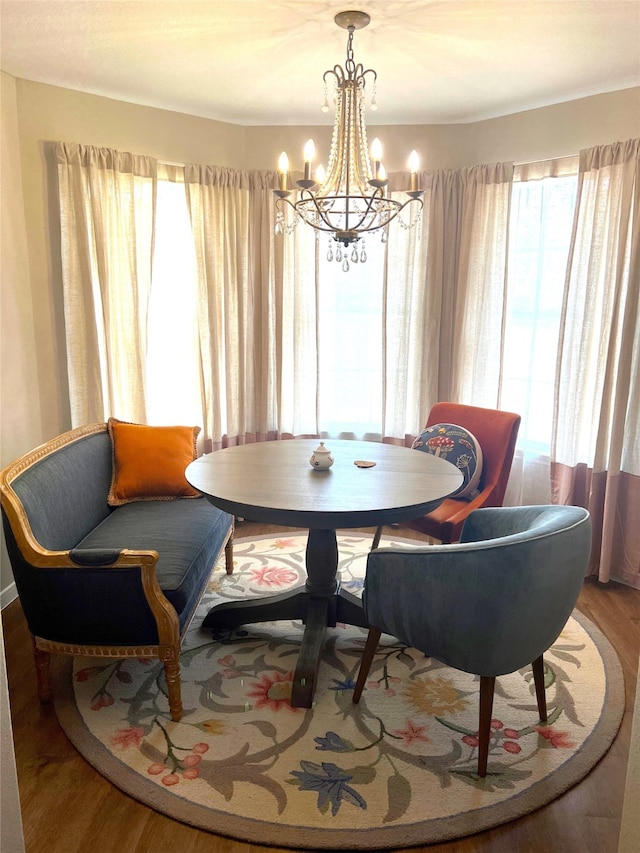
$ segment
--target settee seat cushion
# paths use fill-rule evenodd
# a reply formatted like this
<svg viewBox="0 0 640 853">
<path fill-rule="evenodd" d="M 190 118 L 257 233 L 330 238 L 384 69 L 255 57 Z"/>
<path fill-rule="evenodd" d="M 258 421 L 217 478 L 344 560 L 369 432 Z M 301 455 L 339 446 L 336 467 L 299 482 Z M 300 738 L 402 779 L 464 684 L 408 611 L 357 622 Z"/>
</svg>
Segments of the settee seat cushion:
<svg viewBox="0 0 640 853">
<path fill-rule="evenodd" d="M 118 507 L 78 544 L 79 549 L 111 549 L 156 550 L 159 555 L 156 574 L 160 588 L 177 611 L 181 633 L 190 617 L 227 535 L 232 520 L 230 515 L 218 509 L 204 499 L 136 502 Z"/>
</svg>

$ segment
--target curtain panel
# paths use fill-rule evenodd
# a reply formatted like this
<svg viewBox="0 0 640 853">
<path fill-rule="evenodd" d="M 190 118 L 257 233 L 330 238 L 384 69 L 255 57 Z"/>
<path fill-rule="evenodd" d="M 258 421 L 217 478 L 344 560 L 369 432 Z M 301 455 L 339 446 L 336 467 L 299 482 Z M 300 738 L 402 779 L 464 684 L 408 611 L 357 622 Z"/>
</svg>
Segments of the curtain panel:
<svg viewBox="0 0 640 853">
<path fill-rule="evenodd" d="M 184 183 L 194 245 L 198 288 L 199 404 L 205 449 L 258 440 L 321 434 L 319 390 L 324 368 L 321 358 L 319 244 L 313 230 L 301 224 L 284 238 L 276 237 L 272 188 L 278 186 L 278 175 L 191 164 L 184 167 L 167 166 L 147 157 L 63 143 L 57 145 L 70 386 L 74 424 L 115 416 L 144 423 L 148 415 L 147 395 L 148 321 L 154 315 L 151 290 L 157 180 Z M 382 340 L 382 391 L 377 431 L 367 437 L 410 445 L 433 402 L 442 397 L 494 405 L 497 379 L 485 369 L 500 345 L 506 223 L 511 165 L 498 165 L 424 175 L 424 214 L 416 221 L 396 220 L 391 226 L 381 269 L 367 268 L 367 275 L 381 276 L 380 333 Z"/>
<path fill-rule="evenodd" d="M 583 505 L 591 511 L 595 527 L 590 571 L 605 583 L 612 575 L 640 589 L 640 356 L 640 139 L 634 140 L 585 150 L 580 154 L 578 198 L 565 289 L 558 364 L 552 454 L 552 482 L 555 502 Z"/>
<path fill-rule="evenodd" d="M 431 196 L 431 226 L 429 235 L 428 260 L 429 286 L 441 294 L 441 319 L 439 331 L 438 379 L 436 400 L 447 400 L 488 407 L 498 407 L 503 344 L 509 204 L 513 175 L 513 163 L 473 166 L 462 170 L 433 173 Z"/>
<path fill-rule="evenodd" d="M 420 185 L 425 188 L 421 228 L 410 228 L 396 221 L 390 226 L 386 261 L 382 332 L 385 348 L 383 441 L 411 444 L 433 404 L 443 399 L 490 407 L 498 407 L 503 338 L 509 204 L 513 175 L 513 163 L 479 165 L 460 170 L 437 170 L 420 174 Z M 390 187 L 407 189 L 406 176 L 391 175 Z"/>
<path fill-rule="evenodd" d="M 318 434 L 316 407 L 317 345 L 315 271 L 315 242 L 297 230 L 291 241 L 275 237 L 275 213 L 272 189 L 278 187 L 278 173 L 247 172 L 192 164 L 185 167 L 185 186 L 195 243 L 198 275 L 202 408 L 205 445 L 214 449 L 232 444 Z"/>
<path fill-rule="evenodd" d="M 72 427 L 103 420 L 112 414 L 123 419 L 144 422 L 146 418 L 145 393 L 146 357 L 146 319 L 151 283 L 157 164 L 153 158 L 83 145 L 58 143 L 55 147 L 59 189 L 62 265 L 67 353 Z"/>
</svg>

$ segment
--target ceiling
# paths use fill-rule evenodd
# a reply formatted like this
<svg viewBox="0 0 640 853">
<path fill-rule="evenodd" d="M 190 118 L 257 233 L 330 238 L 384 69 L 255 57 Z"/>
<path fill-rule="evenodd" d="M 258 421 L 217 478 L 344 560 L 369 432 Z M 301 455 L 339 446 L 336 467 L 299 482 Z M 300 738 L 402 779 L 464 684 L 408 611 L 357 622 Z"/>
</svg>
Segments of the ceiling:
<svg viewBox="0 0 640 853">
<path fill-rule="evenodd" d="M 355 60 L 378 71 L 376 124 L 444 124 L 476 121 L 609 91 L 640 85 L 640 0 L 572 0 L 495 0 L 222 0 L 0 0 L 0 67 L 11 76 L 241 125 L 316 125 L 330 123 L 333 116 L 321 113 L 324 70 L 345 62 L 347 33 L 333 22 L 334 15 L 347 8 L 369 12 L 371 24 L 354 35 Z"/>
</svg>

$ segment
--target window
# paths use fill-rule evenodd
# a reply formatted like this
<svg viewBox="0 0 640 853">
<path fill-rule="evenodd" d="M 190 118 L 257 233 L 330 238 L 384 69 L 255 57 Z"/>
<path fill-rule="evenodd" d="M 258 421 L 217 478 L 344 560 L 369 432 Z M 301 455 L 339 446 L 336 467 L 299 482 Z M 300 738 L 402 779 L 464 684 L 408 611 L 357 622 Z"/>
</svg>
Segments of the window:
<svg viewBox="0 0 640 853">
<path fill-rule="evenodd" d="M 343 272 L 340 264 L 323 256 L 324 239 L 320 240 L 318 321 L 319 325 L 319 425 L 321 433 L 330 437 L 380 438 L 382 430 L 382 362 L 383 356 L 382 333 L 383 275 L 385 246 L 378 235 L 373 235 L 366 240 L 367 263 L 352 263 L 349 272 Z"/>
<path fill-rule="evenodd" d="M 518 443 L 525 452 L 548 455 L 551 438 L 557 351 L 566 270 L 576 198 L 577 176 L 571 176 L 513 183 L 511 203 L 505 336 L 501 408 L 521 413 L 522 421 Z"/>
<path fill-rule="evenodd" d="M 147 330 L 147 365 L 146 388 L 148 420 L 152 424 L 171 425 L 177 422 L 198 425 L 201 421 L 199 382 L 200 365 L 197 317 L 197 277 L 194 245 L 183 184 L 158 180 L 157 195 L 155 240 Z"/>
<path fill-rule="evenodd" d="M 523 415 L 518 446 L 528 454 L 548 456 L 551 436 L 558 339 L 566 269 L 576 197 L 577 176 L 514 182 L 511 201 L 505 335 L 500 406 Z M 318 426 L 325 436 L 380 439 L 383 429 L 383 306 L 386 245 L 374 234 L 366 240 L 367 263 L 353 263 L 346 274 L 339 263 L 327 259 L 327 239 L 321 238 L 318 247 Z M 179 412 L 180 421 L 201 423 L 199 380 L 198 295 L 193 241 L 183 184 L 158 181 L 156 232 L 152 285 L 148 324 L 147 403 L 150 423 L 174 423 Z"/>
</svg>

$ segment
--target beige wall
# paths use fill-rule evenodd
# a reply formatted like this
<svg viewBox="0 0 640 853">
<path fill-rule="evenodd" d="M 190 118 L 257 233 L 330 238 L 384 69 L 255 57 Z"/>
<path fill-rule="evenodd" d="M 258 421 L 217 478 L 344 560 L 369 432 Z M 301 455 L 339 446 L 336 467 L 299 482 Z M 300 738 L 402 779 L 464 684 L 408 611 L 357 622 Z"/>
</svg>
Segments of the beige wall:
<svg viewBox="0 0 640 853">
<path fill-rule="evenodd" d="M 25 450 L 41 443 L 43 434 L 42 400 L 47 396 L 46 376 L 39 374 L 35 321 L 37 297 L 31 287 L 27 247 L 27 229 L 21 172 L 20 142 L 18 129 L 16 87 L 14 79 L 5 74 L 0 74 L 0 223 L 1 227 L 0 284 L 0 467 Z M 6 604 L 5 591 L 13 581 L 2 537 L 0 571 L 1 604 Z M 50 330 L 46 338 L 53 340 Z"/>
<path fill-rule="evenodd" d="M 422 169 L 457 168 L 484 163 L 511 161 L 518 163 L 552 158 L 576 153 L 581 149 L 637 137 L 640 133 L 640 88 L 633 88 L 523 112 L 504 117 L 471 124 L 408 126 L 368 126 L 369 140 L 377 136 L 383 141 L 385 165 L 388 171 L 405 170 L 409 152 L 414 148 L 420 153 Z M 246 127 L 247 168 L 274 169 L 281 150 L 286 149 L 292 164 L 302 169 L 302 149 L 307 138 L 313 137 L 321 159 L 326 163 L 330 140 L 330 127 Z"/>
<path fill-rule="evenodd" d="M 295 168 L 302 168 L 302 144 L 312 135 L 326 158 L 330 140 L 330 127 L 243 127 L 132 104 L 18 79 L 2 74 L 2 320 L 2 412 L 0 426 L 1 463 L 70 428 L 65 360 L 64 318 L 59 253 L 59 224 L 56 209 L 56 176 L 52 156 L 53 141 L 77 142 L 154 156 L 164 161 L 205 163 L 240 168 L 273 169 L 281 150 L 286 149 Z M 527 161 L 575 153 L 581 148 L 636 137 L 640 132 L 640 89 L 630 89 L 474 124 L 435 126 L 369 127 L 369 137 L 380 136 L 386 146 L 385 163 L 389 171 L 405 168 L 406 155 L 414 147 L 421 152 L 423 168 L 453 168 L 501 160 Z M 7 590 L 12 578 L 4 554 L 0 570 L 0 590 Z"/>
</svg>

